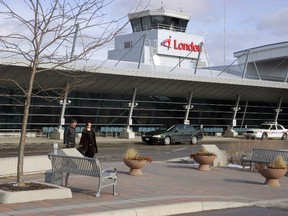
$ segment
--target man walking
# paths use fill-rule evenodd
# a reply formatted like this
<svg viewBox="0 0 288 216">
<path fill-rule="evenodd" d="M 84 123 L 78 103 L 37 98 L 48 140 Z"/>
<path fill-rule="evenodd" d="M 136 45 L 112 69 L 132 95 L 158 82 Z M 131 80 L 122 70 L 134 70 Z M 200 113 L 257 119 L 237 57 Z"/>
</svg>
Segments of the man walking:
<svg viewBox="0 0 288 216">
<path fill-rule="evenodd" d="M 77 122 L 76 120 L 72 120 L 69 127 L 66 127 L 64 133 L 64 141 L 63 139 L 65 146 L 66 144 L 66 148 L 74 148 L 75 146 L 76 130 Z"/>
</svg>

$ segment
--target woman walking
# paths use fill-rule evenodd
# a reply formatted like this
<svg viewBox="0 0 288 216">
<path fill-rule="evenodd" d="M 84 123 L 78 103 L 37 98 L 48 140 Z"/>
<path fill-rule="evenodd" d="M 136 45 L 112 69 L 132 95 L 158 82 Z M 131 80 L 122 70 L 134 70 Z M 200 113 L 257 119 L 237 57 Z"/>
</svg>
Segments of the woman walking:
<svg viewBox="0 0 288 216">
<path fill-rule="evenodd" d="M 86 126 L 82 132 L 82 134 L 79 145 L 80 149 L 82 152 L 84 156 L 88 157 L 93 158 L 96 153 L 98 153 L 98 150 L 96 140 L 96 134 L 92 127 L 92 123 L 90 121 L 86 121 Z"/>
</svg>

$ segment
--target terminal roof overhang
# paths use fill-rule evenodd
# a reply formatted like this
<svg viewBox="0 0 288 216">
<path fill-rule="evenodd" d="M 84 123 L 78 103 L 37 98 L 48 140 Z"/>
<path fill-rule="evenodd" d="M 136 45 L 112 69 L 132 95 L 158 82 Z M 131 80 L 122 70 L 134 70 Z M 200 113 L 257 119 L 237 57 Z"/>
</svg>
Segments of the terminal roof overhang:
<svg viewBox="0 0 288 216">
<path fill-rule="evenodd" d="M 240 93 L 242 101 L 272 102 L 275 103 L 279 102 L 279 98 L 282 97 L 283 103 L 288 102 L 288 93 L 287 95 L 288 86 L 286 82 L 263 81 L 259 80 L 243 79 L 241 77 L 208 75 L 210 71 L 198 69 L 195 76 L 194 71 L 190 70 L 183 71 L 180 67 L 172 71 L 163 68 L 156 68 L 156 70 L 151 66 L 144 68 L 137 69 L 137 63 L 135 68 L 125 67 L 125 64 L 120 64 L 114 67 L 108 64 L 105 64 L 100 67 L 90 67 L 78 65 L 77 68 L 63 68 L 56 71 L 49 70 L 40 73 L 36 75 L 34 88 L 44 88 L 48 89 L 59 88 L 65 89 L 66 83 L 70 82 L 71 91 L 80 92 L 89 92 L 107 94 L 117 94 L 132 95 L 134 88 L 137 88 L 137 95 L 177 97 L 187 98 L 192 90 L 193 92 L 193 98 L 202 99 L 235 100 Z M 20 66 L 2 64 L 0 68 L 0 79 L 2 79 L 0 87 L 13 88 L 18 88 L 15 84 L 8 79 L 15 80 L 22 86 L 27 86 L 29 79 L 27 68 Z"/>
<path fill-rule="evenodd" d="M 270 61 L 274 59 L 282 59 L 286 60 L 288 56 L 288 41 L 284 41 L 284 42 L 275 43 L 273 44 L 269 44 L 239 51 L 233 53 L 233 54 L 235 58 L 239 58 L 244 55 L 244 56 L 247 55 L 247 54 L 250 49 L 250 54 L 253 53 L 253 58 L 248 58 L 248 62 L 266 61 Z"/>
</svg>

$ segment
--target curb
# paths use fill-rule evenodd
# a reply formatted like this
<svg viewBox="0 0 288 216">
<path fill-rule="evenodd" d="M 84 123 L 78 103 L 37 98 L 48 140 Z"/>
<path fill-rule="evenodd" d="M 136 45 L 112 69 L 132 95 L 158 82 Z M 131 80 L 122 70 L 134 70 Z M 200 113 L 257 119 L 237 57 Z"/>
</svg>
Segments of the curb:
<svg viewBox="0 0 288 216">
<path fill-rule="evenodd" d="M 177 204 L 161 205 L 146 207 L 125 209 L 109 211 L 92 213 L 86 214 L 79 214 L 74 216 L 148 216 L 146 215 L 153 216 L 165 216 L 172 215 L 189 213 L 196 212 L 212 210 L 232 208 L 233 208 L 249 206 L 251 205 L 247 203 L 235 202 L 216 202 L 210 201 L 212 202 L 186 202 Z"/>
</svg>

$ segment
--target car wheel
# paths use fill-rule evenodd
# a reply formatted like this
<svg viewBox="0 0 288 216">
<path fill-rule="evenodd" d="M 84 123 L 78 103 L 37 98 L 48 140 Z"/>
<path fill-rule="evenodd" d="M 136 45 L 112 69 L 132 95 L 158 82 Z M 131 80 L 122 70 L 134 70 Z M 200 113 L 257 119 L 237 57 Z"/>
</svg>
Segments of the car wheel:
<svg viewBox="0 0 288 216">
<path fill-rule="evenodd" d="M 195 136 L 193 136 L 190 141 L 191 144 L 196 144 L 198 140 L 199 139 Z"/>
<path fill-rule="evenodd" d="M 283 140 L 287 140 L 287 133 L 285 133 L 283 134 L 281 139 Z"/>
<path fill-rule="evenodd" d="M 170 145 L 171 143 L 171 138 L 168 136 L 167 135 L 164 139 L 164 144 L 166 145 Z"/>
<path fill-rule="evenodd" d="M 268 139 L 268 137 L 267 133 L 263 133 L 261 139 L 264 140 Z"/>
</svg>

